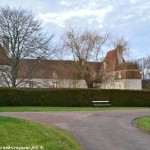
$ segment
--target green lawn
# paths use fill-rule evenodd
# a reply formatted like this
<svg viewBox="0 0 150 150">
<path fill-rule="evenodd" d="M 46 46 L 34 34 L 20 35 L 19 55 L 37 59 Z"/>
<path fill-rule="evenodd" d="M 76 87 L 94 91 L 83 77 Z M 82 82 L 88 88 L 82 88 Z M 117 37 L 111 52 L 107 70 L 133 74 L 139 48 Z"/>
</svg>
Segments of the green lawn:
<svg viewBox="0 0 150 150">
<path fill-rule="evenodd" d="M 8 117 L 0 117 L 0 149 L 5 146 L 18 147 L 26 147 L 26 146 L 30 147 L 34 146 L 38 146 L 37 149 L 41 150 L 43 146 L 44 150 L 82 150 L 82 149 L 74 139 L 71 134 L 63 130 L 59 129 L 49 126 L 42 125 L 34 122 L 25 120 Z"/>
<path fill-rule="evenodd" d="M 145 132 L 150 133 L 150 115 L 149 117 L 145 117 L 138 119 L 134 121 L 135 125 L 140 129 Z"/>
<path fill-rule="evenodd" d="M 38 111 L 36 112 L 41 111 L 90 111 L 105 110 L 125 110 L 140 109 L 149 109 L 150 107 L 34 107 L 36 106 L 30 107 L 32 106 L 28 107 L 28 106 L 26 107 L 0 107 L 0 112 L 19 112 L 24 111 L 22 112 L 27 111 Z"/>
</svg>

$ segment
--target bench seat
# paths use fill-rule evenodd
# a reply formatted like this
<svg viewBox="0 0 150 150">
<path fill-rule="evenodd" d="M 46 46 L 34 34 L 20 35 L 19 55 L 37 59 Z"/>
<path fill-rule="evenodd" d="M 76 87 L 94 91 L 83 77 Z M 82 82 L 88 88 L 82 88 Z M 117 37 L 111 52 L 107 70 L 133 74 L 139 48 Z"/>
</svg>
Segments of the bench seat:
<svg viewBox="0 0 150 150">
<path fill-rule="evenodd" d="M 95 106 L 110 106 L 111 104 L 110 105 L 109 101 L 92 101 L 94 107 Z"/>
</svg>

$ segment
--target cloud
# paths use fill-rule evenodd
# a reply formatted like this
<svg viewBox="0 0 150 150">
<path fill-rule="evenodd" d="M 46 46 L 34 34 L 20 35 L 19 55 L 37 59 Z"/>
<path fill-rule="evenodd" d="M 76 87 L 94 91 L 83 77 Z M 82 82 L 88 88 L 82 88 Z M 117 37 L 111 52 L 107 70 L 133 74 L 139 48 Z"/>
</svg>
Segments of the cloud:
<svg viewBox="0 0 150 150">
<path fill-rule="evenodd" d="M 70 6 L 70 4 L 68 0 L 62 0 L 61 2 L 60 0 L 60 5 L 69 6 Z"/>
<path fill-rule="evenodd" d="M 12 7 L 22 7 L 26 9 L 32 9 L 38 16 L 38 17 L 43 23 L 46 30 L 55 32 L 58 36 L 63 31 L 67 24 L 72 25 L 79 28 L 83 27 L 99 31 L 105 31 L 110 32 L 119 36 L 123 36 L 128 39 L 131 44 L 133 48 L 137 53 L 141 54 L 149 52 L 149 42 L 150 36 L 149 32 L 150 20 L 150 1 L 146 0 L 125 0 L 127 1 L 119 0 L 120 1 L 112 0 L 55 0 L 12 0 L 14 1 L 6 0 L 0 0 L 1 6 L 9 5 Z"/>
<path fill-rule="evenodd" d="M 40 11 L 39 16 L 39 18 L 45 22 L 46 23 L 53 23 L 61 27 L 63 27 L 65 25 L 66 21 L 70 20 L 77 17 L 80 18 L 82 18 L 87 17 L 88 19 L 89 20 L 93 18 L 99 22 L 100 25 L 103 21 L 103 20 L 107 14 L 108 13 L 112 11 L 112 9 L 111 5 L 110 5 L 106 7 L 101 9 L 90 9 L 88 8 L 76 10 L 75 8 L 75 10 L 71 10 L 59 12 L 55 12 L 41 13 Z"/>
<path fill-rule="evenodd" d="M 129 1 L 133 4 L 136 4 L 136 0 L 131 0 Z"/>
</svg>

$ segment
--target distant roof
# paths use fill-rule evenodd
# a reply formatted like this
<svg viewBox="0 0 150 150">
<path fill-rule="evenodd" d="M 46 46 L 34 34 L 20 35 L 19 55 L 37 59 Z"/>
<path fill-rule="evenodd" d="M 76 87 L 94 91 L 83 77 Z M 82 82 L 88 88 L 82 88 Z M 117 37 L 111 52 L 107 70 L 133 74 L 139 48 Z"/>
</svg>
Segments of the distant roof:
<svg viewBox="0 0 150 150">
<path fill-rule="evenodd" d="M 106 63 L 106 71 L 115 71 L 119 64 L 118 63 L 117 56 L 117 52 L 115 48 L 114 50 L 112 50 L 108 52 L 107 53 L 105 58 L 103 62 L 103 66 L 104 68 L 104 63 Z"/>
<path fill-rule="evenodd" d="M 74 78 L 75 69 L 77 62 L 75 61 L 65 60 L 52 60 L 34 59 L 24 59 L 20 61 L 18 75 L 17 77 L 20 78 L 54 78 L 54 74 L 56 75 L 58 79 L 70 79 Z M 100 67 L 101 63 L 91 62 L 87 62 L 90 68 L 91 73 L 93 74 L 95 72 L 95 68 L 98 67 L 100 70 Z"/>
<path fill-rule="evenodd" d="M 76 79 L 76 74 L 75 76 L 76 70 L 76 66 L 77 68 L 78 63 L 77 61 L 65 60 L 47 60 L 39 58 L 35 59 L 24 59 L 20 60 L 19 64 L 19 68 L 17 77 L 20 78 L 33 78 L 48 79 L 52 78 L 63 79 Z M 119 77 L 118 74 L 118 70 L 122 71 L 121 72 L 121 78 L 124 79 L 141 79 L 141 77 L 139 69 L 134 65 L 130 63 L 126 62 L 125 62 L 119 66 L 117 54 L 117 50 L 115 49 L 108 52 L 103 62 L 85 62 L 88 70 L 89 67 L 90 69 L 90 73 L 91 77 L 95 75 L 97 71 L 104 71 L 104 65 L 106 62 L 106 71 L 110 72 L 111 71 L 117 71 L 116 74 L 116 79 L 120 78 Z M 5 52 L 1 45 L 0 46 L 0 65 L 9 65 L 10 59 Z"/>
<path fill-rule="evenodd" d="M 128 69 L 133 70 L 137 69 L 138 71 L 139 67 L 136 63 L 132 62 L 125 62 L 123 63 L 119 66 L 118 65 L 118 70 L 123 70 L 127 69 L 130 70 Z"/>
<path fill-rule="evenodd" d="M 115 75 L 115 79 L 141 79 L 141 75 L 139 70 L 122 70 L 120 71 L 116 71 Z"/>
</svg>

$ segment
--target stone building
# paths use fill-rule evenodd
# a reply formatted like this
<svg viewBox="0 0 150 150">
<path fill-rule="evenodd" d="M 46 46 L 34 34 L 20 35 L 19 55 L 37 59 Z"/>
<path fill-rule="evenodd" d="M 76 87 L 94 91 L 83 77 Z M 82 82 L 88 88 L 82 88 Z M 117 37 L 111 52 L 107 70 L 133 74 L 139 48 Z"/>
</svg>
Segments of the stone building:
<svg viewBox="0 0 150 150">
<path fill-rule="evenodd" d="M 36 59 L 23 59 L 19 61 L 19 66 L 18 70 L 17 79 L 18 87 L 42 88 L 87 88 L 87 83 L 84 78 L 75 76 L 75 70 L 78 63 L 77 61 L 63 60 L 65 61 L 59 60 L 47 60 L 38 58 Z M 141 76 L 138 68 L 132 64 L 125 62 L 123 56 L 121 47 L 117 47 L 117 48 L 108 52 L 103 62 L 86 62 L 88 67 L 87 69 L 91 78 L 95 77 L 97 72 L 103 74 L 101 82 L 94 82 L 93 85 L 95 87 L 105 89 L 136 89 L 140 90 L 142 88 L 141 83 Z M 11 72 L 10 74 L 11 68 L 10 61 L 11 59 L 7 56 L 6 52 L 5 47 L 0 45 L 0 74 L 1 78 L 0 82 L 0 86 L 11 86 Z"/>
<path fill-rule="evenodd" d="M 108 52 L 103 62 L 102 63 L 101 68 L 101 72 L 106 72 L 107 75 L 105 76 L 108 76 L 105 81 L 101 84 L 101 88 L 108 89 L 128 89 L 141 90 L 142 88 L 141 81 L 141 77 L 139 69 L 137 65 L 133 63 L 129 62 L 125 62 L 124 58 L 123 57 L 122 47 L 120 46 L 117 47 L 117 48 Z"/>
</svg>

